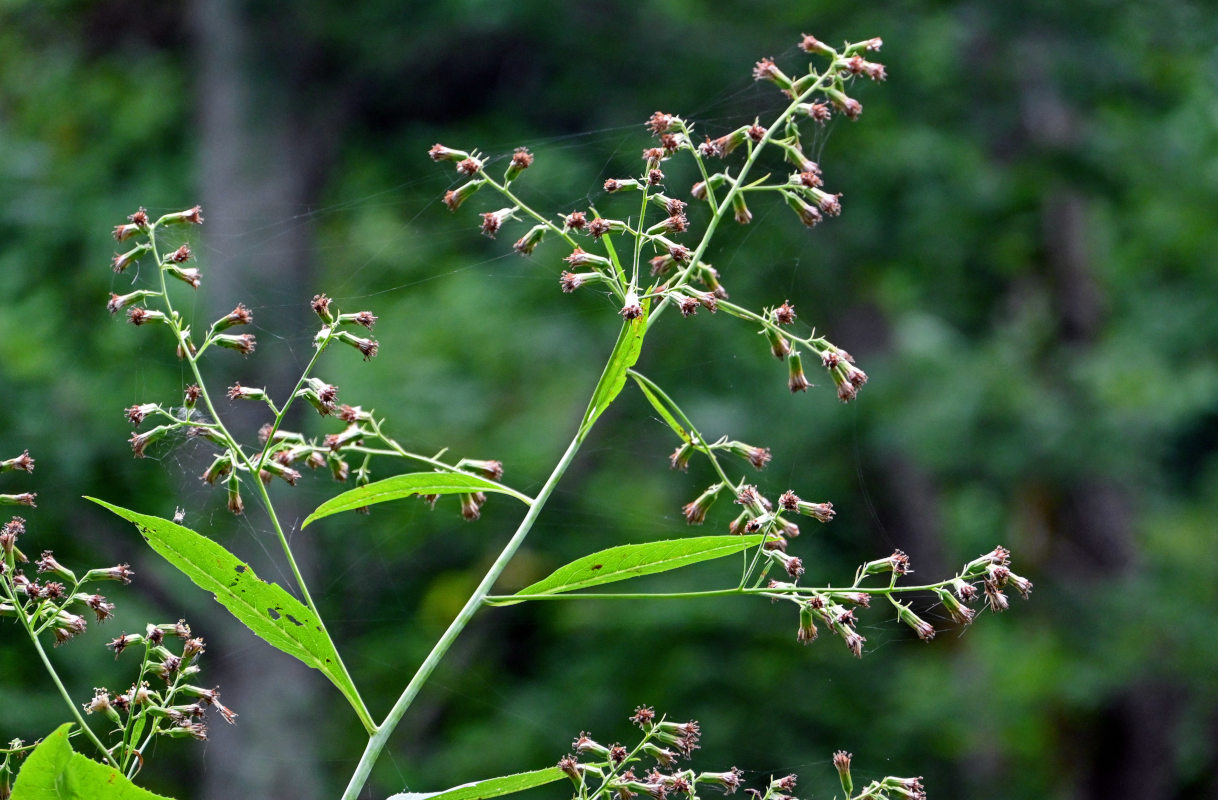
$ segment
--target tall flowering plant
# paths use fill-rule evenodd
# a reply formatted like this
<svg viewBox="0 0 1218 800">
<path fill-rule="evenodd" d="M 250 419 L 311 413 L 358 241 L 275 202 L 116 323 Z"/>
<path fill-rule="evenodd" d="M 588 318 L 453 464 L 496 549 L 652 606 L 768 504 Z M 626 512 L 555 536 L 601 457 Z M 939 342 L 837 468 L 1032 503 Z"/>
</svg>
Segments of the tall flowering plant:
<svg viewBox="0 0 1218 800">
<path fill-rule="evenodd" d="M 691 121 L 659 110 L 644 122 L 649 136 L 638 173 L 605 179 L 603 205 L 545 213 L 524 199 L 533 154 L 523 147 L 501 157 L 435 144 L 430 159 L 452 165 L 459 177 L 442 201 L 453 213 L 489 195 L 495 200 L 480 215 L 480 231 L 493 239 L 510 231 L 516 253 L 551 264 L 561 293 L 598 291 L 614 298 L 621 329 L 568 445 L 539 491 L 531 496 L 505 483 L 503 463 L 493 458 L 418 454 L 401 445 L 377 411 L 339 401 L 340 389 L 325 379 L 327 352 L 373 358 L 379 353 L 372 310 L 341 310 L 323 293 L 310 301 L 316 317 L 312 356 L 289 393 L 276 399 L 263 386 L 209 386 L 198 364 L 207 355 L 252 356 L 256 349 L 252 312 L 243 303 L 205 326 L 184 316 L 177 298 L 204 280 L 189 244 L 166 245 L 174 233 L 205 222 L 199 206 L 153 219 L 141 208 L 112 232 L 128 248 L 111 262 L 119 274 L 144 263 L 139 289 L 109 297 L 108 311 L 166 338 L 190 376 L 179 397 L 152 399 L 126 409 L 135 457 L 185 436 L 204 442 L 212 457 L 201 479 L 224 490 L 229 512 L 266 514 L 294 583 L 289 589 L 263 580 L 243 561 L 178 516 L 169 520 L 94 500 L 134 525 L 148 544 L 267 643 L 320 671 L 346 700 L 368 738 L 342 798 L 356 799 L 407 709 L 474 615 L 486 608 L 526 602 L 576 602 L 728 596 L 787 603 L 794 613 L 796 641 L 810 645 L 824 629 L 860 658 L 868 649 L 858 621 L 874 603 L 925 641 L 937 632 L 918 612 L 926 599 L 942 605 L 958 626 L 973 623 L 981 607 L 1003 612 L 1011 587 L 1026 597 L 1031 583 L 1010 570 L 1010 555 L 1002 546 L 964 563 L 956 574 L 920 585 L 909 582 L 910 560 L 901 550 L 860 564 L 852 579 L 812 581 L 796 543 L 803 517 L 822 525 L 835 518 L 832 502 L 803 500 L 806 488 L 772 487 L 752 476 L 770 462 L 770 449 L 726 437 L 711 440 L 659 382 L 634 367 L 669 308 L 684 318 L 703 312 L 734 318 L 761 334 L 794 394 L 813 387 L 807 371 L 823 369 L 843 403 L 853 400 L 869 379 L 846 350 L 803 326 L 790 298 L 730 299 L 730 278 L 711 265 L 720 224 L 753 225 L 753 208 L 771 202 L 785 207 L 808 229 L 842 213 L 842 196 L 826 187 L 824 170 L 805 153 L 804 136 L 837 115 L 858 121 L 864 107 L 853 94 L 857 80 L 884 81 L 886 67 L 870 59 L 882 43 L 873 38 L 835 48 L 805 34 L 798 46 L 815 59 L 805 72 L 790 76 L 768 57 L 755 63 L 753 78 L 772 84 L 788 101 L 777 117 L 699 139 Z M 287 531 L 267 488 L 275 480 L 291 486 L 318 472 L 347 487 L 304 519 L 302 527 L 329 516 L 412 496 L 435 506 L 451 496 L 464 519 L 474 521 L 494 494 L 524 507 L 517 529 L 389 709 L 374 712 L 353 680 L 296 560 Z M 21 759 L 29 755 L 12 789 L 24 797 L 68 781 L 85 797 L 151 797 L 132 783 L 158 737 L 207 738 L 206 719 L 236 720 L 215 689 L 197 685 L 204 643 L 184 622 L 148 625 L 144 633 L 121 635 L 108 643 L 117 658 L 130 649 L 141 659 L 132 686 L 119 692 L 100 687 L 83 704 L 69 696 L 42 641 L 67 642 L 110 615 L 114 605 L 91 588 L 96 581 L 132 579 L 126 564 L 75 573 L 46 552 L 32 563 L 24 553 L 25 521 L 15 516 L 0 532 L 0 615 L 16 619 L 71 711 L 72 720 L 36 745 L 13 741 L 0 768 L 1 800 Z M 681 513 L 691 527 L 714 521 L 720 532 L 609 548 L 578 559 L 513 594 L 495 594 L 495 587 L 602 414 L 628 386 L 638 391 L 672 430 L 674 471 L 703 457 L 716 478 L 709 486 L 693 486 Z M 740 770 L 706 771 L 687 767 L 702 734 L 696 722 L 673 722 L 644 706 L 630 717 L 642 733 L 636 745 L 603 745 L 582 732 L 556 766 L 464 785 L 438 797 L 481 800 L 567 778 L 579 799 L 695 797 L 709 786 L 730 794 L 744 783 Z M 739 574 L 719 586 L 694 591 L 618 592 L 615 583 L 741 553 Z M 847 799 L 924 797 L 918 778 L 885 777 L 855 790 L 849 753 L 832 758 Z M 243 441 L 226 420 L 222 396 L 230 403 L 254 403 L 267 418 L 255 441 Z M 287 412 L 304 401 L 333 431 L 316 435 L 286 429 Z M 762 800 L 790 800 L 797 778 L 788 774 L 749 790 Z M 693 165 L 699 179 L 687 188 L 670 179 L 671 166 L 683 158 Z M 73 752 L 67 737 L 74 727 L 98 760 Z M 0 463 L 0 470 L 34 470 L 27 453 Z M 34 494 L 0 494 L 0 502 L 33 506 Z M 389 476 L 373 480 L 373 464 Z"/>
</svg>

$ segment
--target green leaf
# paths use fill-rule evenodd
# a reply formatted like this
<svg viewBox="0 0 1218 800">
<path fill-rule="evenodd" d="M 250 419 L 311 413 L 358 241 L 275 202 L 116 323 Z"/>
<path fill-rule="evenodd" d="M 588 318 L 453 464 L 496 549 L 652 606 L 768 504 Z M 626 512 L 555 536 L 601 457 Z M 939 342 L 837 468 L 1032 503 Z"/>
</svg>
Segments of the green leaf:
<svg viewBox="0 0 1218 800">
<path fill-rule="evenodd" d="M 690 435 L 675 418 L 667 407 L 661 400 L 649 387 L 639 375 L 633 374 L 632 376 L 644 395 L 653 407 L 676 434 L 685 442 L 690 442 Z"/>
<path fill-rule="evenodd" d="M 217 543 L 189 529 L 168 520 L 127 510 L 94 498 L 86 497 L 134 524 L 152 548 L 201 588 L 213 593 L 215 599 L 259 637 L 278 649 L 321 671 L 347 698 L 358 712 L 362 705 L 356 689 L 342 664 L 334 645 L 317 617 L 303 604 L 281 587 L 258 578 L 252 569 Z"/>
<path fill-rule="evenodd" d="M 530 506 L 533 499 L 502 484 L 476 476 L 460 473 L 438 472 L 422 472 L 397 475 L 346 491 L 320 505 L 302 524 L 302 529 L 314 521 L 337 513 L 414 495 L 489 492 L 508 494 Z"/>
<path fill-rule="evenodd" d="M 387 800 L 483 800 L 526 790 L 562 779 L 566 775 L 557 766 L 543 769 L 505 776 L 465 784 L 436 793 L 400 793 L 392 796 Z"/>
<path fill-rule="evenodd" d="M 152 793 L 135 785 L 117 769 L 94 761 L 72 750 L 68 740 L 71 723 L 65 723 L 48 736 L 30 754 L 21 769 L 13 786 L 12 800 L 168 800 L 165 796 Z"/>
<path fill-rule="evenodd" d="M 581 431 L 585 432 L 590 429 L 596 420 L 620 393 L 625 384 L 627 370 L 634 366 L 639 357 L 644 336 L 647 329 L 650 301 L 646 299 L 642 301 L 643 314 L 637 318 L 625 321 L 619 334 L 618 339 L 595 390 L 581 425 Z"/>
<path fill-rule="evenodd" d="M 742 536 L 706 536 L 613 547 L 578 559 L 560 568 L 543 580 L 517 592 L 515 596 L 564 593 L 593 586 L 666 571 L 693 564 L 730 555 L 760 544 L 765 536 L 761 534 Z"/>
</svg>

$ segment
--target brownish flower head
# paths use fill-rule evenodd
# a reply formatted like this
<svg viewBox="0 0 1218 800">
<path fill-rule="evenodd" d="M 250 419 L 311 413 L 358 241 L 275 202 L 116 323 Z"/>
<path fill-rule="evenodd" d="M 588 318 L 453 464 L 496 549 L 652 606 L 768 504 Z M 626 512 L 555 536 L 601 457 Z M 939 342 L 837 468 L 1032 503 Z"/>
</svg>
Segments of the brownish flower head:
<svg viewBox="0 0 1218 800">
<path fill-rule="evenodd" d="M 429 157 L 434 161 L 460 161 L 468 157 L 468 154 L 463 151 L 451 149 L 439 143 L 435 143 L 428 151 Z"/>
<path fill-rule="evenodd" d="M 755 123 L 747 129 L 747 136 L 755 142 L 760 142 L 764 137 L 767 131 L 764 127 Z"/>
<path fill-rule="evenodd" d="M 315 313 L 321 318 L 323 322 L 330 323 L 334 321 L 330 309 L 331 299 L 325 294 L 316 294 L 311 301 L 311 306 Z"/>
<path fill-rule="evenodd" d="M 606 192 L 611 193 L 617 192 L 626 189 L 632 189 L 637 188 L 638 184 L 637 180 L 631 179 L 619 179 L 611 178 L 606 180 L 603 187 Z"/>
<path fill-rule="evenodd" d="M 796 318 L 796 314 L 794 308 L 790 305 L 789 301 L 785 301 L 782 305 L 774 309 L 773 315 L 776 323 L 782 325 L 788 325 L 793 323 Z"/>
<path fill-rule="evenodd" d="M 237 335 L 221 334 L 216 336 L 213 340 L 218 346 L 238 351 L 243 355 L 250 355 L 256 348 L 256 337 L 252 334 L 241 334 Z"/>
<path fill-rule="evenodd" d="M 104 596 L 97 594 L 87 596 L 85 603 L 94 613 L 98 622 L 103 622 L 107 619 L 113 616 L 114 604 L 107 602 Z"/>
<path fill-rule="evenodd" d="M 817 188 L 823 185 L 823 181 L 821 177 L 817 172 L 809 170 L 799 173 L 798 178 L 801 185 L 808 188 Z"/>
<path fill-rule="evenodd" d="M 579 765 L 576 759 L 570 755 L 566 755 L 558 761 L 557 766 L 560 770 L 578 784 L 581 782 L 579 769 Z"/>
<path fill-rule="evenodd" d="M 845 98 L 838 106 L 841 111 L 852 121 L 857 121 L 860 117 L 863 110 L 862 104 L 854 98 Z"/>
<path fill-rule="evenodd" d="M 142 228 L 146 228 L 149 222 L 148 214 L 145 209 L 142 207 L 128 217 L 130 222 Z"/>
<path fill-rule="evenodd" d="M 628 720 L 644 729 L 655 719 L 655 712 L 653 708 L 649 706 L 637 706 L 633 714 Z"/>
<path fill-rule="evenodd" d="M 803 34 L 798 46 L 805 52 L 811 54 L 815 54 L 832 55 L 834 52 L 832 48 L 817 39 L 813 35 Z"/>
<path fill-rule="evenodd" d="M 587 232 L 595 238 L 599 238 L 610 231 L 611 225 L 609 221 L 603 218 L 597 218 L 588 222 L 587 227 Z"/>
<path fill-rule="evenodd" d="M 565 217 L 565 228 L 569 230 L 583 230 L 587 224 L 587 220 L 585 212 L 579 211 L 575 211 Z"/>
<path fill-rule="evenodd" d="M 572 273 L 568 271 L 563 271 L 560 277 L 560 285 L 564 293 L 572 293 L 582 284 L 583 280 L 580 274 Z"/>
<path fill-rule="evenodd" d="M 669 246 L 668 251 L 669 256 L 675 261 L 680 264 L 686 264 L 692 259 L 692 251 L 686 246 L 678 244 Z"/>
<path fill-rule="evenodd" d="M 769 58 L 765 58 L 756 62 L 753 72 L 753 76 L 755 80 L 767 80 L 772 78 L 777 69 L 773 60 Z"/>
<path fill-rule="evenodd" d="M 805 110 L 807 114 L 813 121 L 822 126 L 831 119 L 831 110 L 827 103 L 809 103 Z"/>
<path fill-rule="evenodd" d="M 676 302 L 681 313 L 684 317 L 689 317 L 695 315 L 701 304 L 698 299 L 690 296 L 678 294 Z"/>
<path fill-rule="evenodd" d="M 482 214 L 483 221 L 481 225 L 481 230 L 483 234 L 491 238 L 494 238 L 501 225 L 501 221 L 498 214 L 494 212 L 488 212 Z"/>
<path fill-rule="evenodd" d="M 653 168 L 648 171 L 648 181 L 649 185 L 654 186 L 660 185 L 664 179 L 664 174 L 659 168 Z"/>
<path fill-rule="evenodd" d="M 673 233 L 680 233 L 688 230 L 688 218 L 682 213 L 678 213 L 666 219 L 663 224 L 667 231 Z"/>
<path fill-rule="evenodd" d="M 676 116 L 659 111 L 655 111 L 647 121 L 645 125 L 653 134 L 658 135 L 670 130 L 673 126 L 676 119 Z"/>
<path fill-rule="evenodd" d="M 525 147 L 518 147 L 514 152 L 511 158 L 511 163 L 512 167 L 518 170 L 524 170 L 531 166 L 534 160 L 534 156 Z"/>
<path fill-rule="evenodd" d="M 474 157 L 469 157 L 460 161 L 457 165 L 457 171 L 462 174 L 471 177 L 477 174 L 482 168 L 482 162 Z"/>
<path fill-rule="evenodd" d="M 818 206 L 823 213 L 829 216 L 837 216 L 841 214 L 840 193 L 834 194 L 825 193 L 819 197 Z"/>
<path fill-rule="evenodd" d="M 176 263 L 184 263 L 192 258 L 192 253 L 189 245 L 183 244 L 176 250 L 167 256 L 166 260 Z"/>
<path fill-rule="evenodd" d="M 184 392 L 184 403 L 187 408 L 193 408 L 197 401 L 201 395 L 201 388 L 196 384 L 192 384 L 187 386 Z"/>
<path fill-rule="evenodd" d="M 21 470 L 31 473 L 34 471 L 35 461 L 30 455 L 27 449 L 23 453 L 15 457 L 0 462 L 0 470 Z"/>
</svg>

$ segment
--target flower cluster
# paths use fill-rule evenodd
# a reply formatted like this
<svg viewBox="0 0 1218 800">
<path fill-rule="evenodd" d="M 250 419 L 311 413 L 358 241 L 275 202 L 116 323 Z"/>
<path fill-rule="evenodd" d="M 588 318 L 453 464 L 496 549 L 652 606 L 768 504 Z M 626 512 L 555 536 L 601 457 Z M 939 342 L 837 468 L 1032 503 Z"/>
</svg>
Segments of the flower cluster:
<svg viewBox="0 0 1218 800">
<path fill-rule="evenodd" d="M 696 144 L 692 125 L 678 115 L 658 110 L 643 124 L 655 140 L 641 151 L 642 167 L 636 176 L 607 178 L 602 188 L 612 197 L 641 192 L 641 215 L 602 216 L 595 207 L 546 216 L 523 204 L 509 187 L 534 160 L 524 148 L 512 153 L 501 183 L 486 171 L 493 160 L 480 153 L 435 144 L 428 153 L 433 160 L 452 163 L 463 183 L 447 192 L 442 201 L 453 212 L 482 188 L 491 188 L 511 204 L 482 214 L 481 232 L 494 238 L 511 220 L 526 220 L 530 227 L 515 241 L 514 250 L 530 256 L 548 236 L 562 239 L 570 248 L 558 279 L 562 292 L 570 293 L 587 286 L 597 286 L 616 296 L 624 321 L 643 320 L 670 304 L 688 318 L 701 309 L 720 311 L 761 326 L 772 354 L 788 363 L 787 386 L 795 393 L 813 386 L 804 373 L 803 353 L 810 353 L 823 364 L 844 403 L 853 399 L 868 378 L 847 353 L 821 337 L 793 333 L 794 309 L 789 302 L 758 312 L 732 303 L 715 267 L 704 258 L 719 220 L 729 215 L 739 224 L 751 224 L 750 198 L 775 195 L 809 228 L 842 212 L 841 194 L 825 190 L 821 166 L 803 153 L 802 122 L 822 125 L 837 112 L 857 120 L 862 104 L 844 93 L 855 76 L 884 80 L 885 69 L 862 56 L 881 47 L 878 38 L 844 46 L 840 52 L 805 34 L 799 45 L 808 54 L 829 59 L 827 66 L 796 79 L 789 78 L 770 58 L 757 62 L 753 77 L 776 84 L 793 102 L 783 115 L 768 128 L 756 121 Z M 666 164 L 674 158 L 692 158 L 703 178 L 689 189 L 687 200 L 675 194 L 666 177 Z M 780 155 L 790 170 L 781 182 L 749 181 L 746 176 L 763 149 Z M 707 203 L 712 219 L 704 230 L 696 230 L 686 211 L 691 201 Z M 608 240 L 612 235 L 633 240 L 633 263 L 625 260 Z M 738 154 L 744 159 L 744 166 L 713 169 L 713 163 Z M 640 255 L 646 252 L 651 280 L 640 279 Z M 649 221 L 648 212 L 659 213 Z"/>
<path fill-rule="evenodd" d="M 185 244 L 161 257 L 156 233 L 167 226 L 203 223 L 199 207 L 152 220 L 142 208 L 129 217 L 129 223 L 115 227 L 116 240 L 137 242 L 129 251 L 114 258 L 115 270 L 121 272 L 148 255 L 161 266 L 154 288 L 111 295 L 106 307 L 113 315 L 126 307 L 128 319 L 135 325 L 160 325 L 170 331 L 179 357 L 187 361 L 196 380 L 184 389 L 181 404 L 141 403 L 125 409 L 126 417 L 136 429 L 129 439 L 134 456 L 145 457 L 149 447 L 162 440 L 183 434 L 214 446 L 211 462 L 201 476 L 204 483 L 225 485 L 228 509 L 236 515 L 245 512 L 243 486 L 255 474 L 264 487 L 276 479 L 294 487 L 302 477 L 299 465 L 313 470 L 326 469 L 335 480 L 365 485 L 371 481 L 370 461 L 375 454 L 423 461 L 434 468 L 477 474 L 497 481 L 503 474 L 499 462 L 465 459 L 454 465 L 408 451 L 384 434 L 373 412 L 357 405 L 339 404 L 339 388 L 311 373 L 311 363 L 286 401 L 278 406 L 264 387 L 232 383 L 225 393 L 230 402 L 250 401 L 265 405 L 273 420 L 260 428 L 258 445 L 248 448 L 237 441 L 223 423 L 196 364 L 211 346 L 251 355 L 258 345 L 254 334 L 230 332 L 253 323 L 253 312 L 242 303 L 212 323 L 198 343 L 192 335 L 190 326 L 173 307 L 165 277 L 176 277 L 198 288 L 199 270 L 181 266 L 192 259 L 192 250 Z M 309 304 L 321 323 L 313 341 L 319 353 L 334 343 L 351 347 L 369 361 L 379 353 L 380 343 L 370 335 L 379 317 L 369 310 L 342 313 L 326 294 L 316 294 Z M 324 417 L 337 419 L 345 426 L 340 431 L 312 438 L 280 427 L 290 404 L 301 399 Z M 477 491 L 461 496 L 461 512 L 466 519 L 476 519 L 487 496 Z M 516 175 L 532 163 L 532 155 L 520 149 L 513 156 L 509 174 Z M 492 236 L 511 212 L 484 215 L 484 231 Z M 456 160 L 464 174 L 474 174 L 481 168 L 479 159 L 463 153 Z M 0 495 L 0 502 L 33 504 L 33 495 Z M 25 468 L 19 458 L 0 464 L 0 469 Z M 456 158 L 440 149 L 431 154 L 437 159 Z M 138 430 L 149 419 L 159 424 Z"/>
<path fill-rule="evenodd" d="M 681 766 L 681 761 L 690 759 L 702 733 L 696 721 L 677 723 L 658 718 L 652 708 L 640 705 L 629 719 L 643 731 L 642 739 L 631 748 L 621 744 L 603 745 L 581 732 L 572 743 L 573 752 L 560 759 L 557 766 L 572 780 L 577 800 L 630 800 L 641 797 L 663 800 L 677 796 L 698 800 L 700 787 L 712 787 L 725 795 L 734 794 L 745 785 L 744 773 L 735 767 L 722 771 L 701 771 Z M 847 800 L 925 800 L 926 795 L 920 778 L 886 777 L 871 782 L 857 794 L 853 793 L 850 753 L 839 751 L 833 755 L 833 764 Z M 761 787 L 743 789 L 755 800 L 798 800 L 793 794 L 798 782 L 797 774 L 770 776 Z M 644 768 L 646 762 L 654 762 L 654 767 Z"/>
<path fill-rule="evenodd" d="M 207 648 L 204 640 L 194 635 L 184 620 L 173 623 L 148 625 L 144 634 L 122 634 L 107 644 L 117 657 L 129 649 L 140 652 L 142 656 L 137 678 L 126 692 L 113 693 L 104 688 L 97 688 L 91 700 L 82 705 L 86 713 L 104 715 L 123 735 L 122 742 L 111 750 L 125 761 L 134 756 L 142 762 L 142 755 L 155 737 L 207 739 L 205 716 L 209 710 L 215 710 L 226 723 L 233 724 L 237 714 L 221 702 L 218 688 L 204 688 L 191 683 L 201 671 L 197 661 Z M 159 678 L 163 688 L 156 688 L 147 678 Z M 170 641 L 176 641 L 177 645 L 171 649 Z"/>
<path fill-rule="evenodd" d="M 33 562 L 22 549 L 22 541 L 27 535 L 25 518 L 14 516 L 0 527 L 0 617 L 11 617 L 20 620 L 33 637 L 51 633 L 55 645 L 61 645 L 86 631 L 90 617 L 101 623 L 112 617 L 115 606 L 105 596 L 93 590 L 95 584 L 105 581 L 130 582 L 133 572 L 126 564 L 90 569 L 79 575 L 59 562 L 52 551 L 44 550 Z M 32 471 L 34 462 L 27 452 L 2 464 L 21 463 L 20 469 Z"/>
</svg>

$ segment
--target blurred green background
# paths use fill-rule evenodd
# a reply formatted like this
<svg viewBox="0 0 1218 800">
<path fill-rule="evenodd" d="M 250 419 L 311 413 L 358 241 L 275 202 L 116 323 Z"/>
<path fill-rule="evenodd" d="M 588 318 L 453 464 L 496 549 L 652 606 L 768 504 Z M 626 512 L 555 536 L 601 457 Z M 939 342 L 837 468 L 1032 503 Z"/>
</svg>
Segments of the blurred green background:
<svg viewBox="0 0 1218 800">
<path fill-rule="evenodd" d="M 815 141 L 829 190 L 844 192 L 844 214 L 809 232 L 782 206 L 757 203 L 752 226 L 726 230 L 710 256 L 736 301 L 755 308 L 790 299 L 805 322 L 852 352 L 873 378 L 854 405 L 840 406 L 826 384 L 796 398 L 756 332 L 724 315 L 662 320 L 639 362 L 711 436 L 725 434 L 774 449 L 760 487 L 834 502 L 839 518 L 793 543 L 815 582 L 847 582 L 858 562 L 906 549 L 920 578 L 939 578 L 1000 542 L 1037 589 L 1002 618 L 986 615 L 962 638 L 936 608 L 926 612 L 944 631 L 926 646 L 879 609 L 862 615 L 869 648 L 860 662 L 830 638 L 799 648 L 793 610 L 760 602 L 556 603 L 481 612 L 408 715 L 376 769 L 366 797 L 425 790 L 555 762 L 581 729 L 606 742 L 631 736 L 626 717 L 640 702 L 704 725 L 701 768 L 801 774 L 800 797 L 833 796 L 832 751 L 852 750 L 859 778 L 920 773 L 934 798 L 1218 798 L 1218 595 L 1213 541 L 1218 508 L 1218 17 L 1211 3 L 900 2 L 444 2 L 6 2 L 0 17 L 0 457 L 29 448 L 39 465 L 33 478 L 5 476 L 2 491 L 38 491 L 26 550 L 50 547 L 71 567 L 132 563 L 137 582 L 111 592 L 121 616 L 53 654 L 81 702 L 95 685 L 125 689 L 135 668 L 101 646 L 119 632 L 185 616 L 209 640 L 204 676 L 242 716 L 234 728 L 214 724 L 208 744 L 160 743 L 140 781 L 177 798 L 334 798 L 362 750 L 361 731 L 336 691 L 232 625 L 210 598 L 154 559 L 130 528 L 78 498 L 86 493 L 164 517 L 183 506 L 188 523 L 286 583 L 264 518 L 233 519 L 197 479 L 207 455 L 196 442 L 174 441 L 133 460 L 124 406 L 179 398 L 186 374 L 160 335 L 108 317 L 104 299 L 132 282 L 109 271 L 110 229 L 141 204 L 158 213 L 202 203 L 207 224 L 191 234 L 205 283 L 182 302 L 205 323 L 241 301 L 254 309 L 259 351 L 247 360 L 223 351 L 206 363 L 212 383 L 284 386 L 308 360 L 312 327 L 306 303 L 316 291 L 380 315 L 378 359 L 334 351 L 319 369 L 349 403 L 377 408 L 408 447 L 504 460 L 509 484 L 535 492 L 572 433 L 618 328 L 614 305 L 600 292 L 558 293 L 561 249 L 550 244 L 528 260 L 509 252 L 515 228 L 492 242 L 476 234 L 477 213 L 501 205 L 482 194 L 453 216 L 438 201 L 454 174 L 424 155 L 435 140 L 501 157 L 524 144 L 538 155 L 520 190 L 545 212 L 597 208 L 624 217 L 600 184 L 636 171 L 651 111 L 680 113 L 712 137 L 778 109 L 778 93 L 749 75 L 760 56 L 800 72 L 799 33 L 834 41 L 883 36 L 887 84 L 858 86 L 862 120 L 833 122 Z M 369 517 L 341 516 L 294 535 L 339 645 L 377 716 L 383 713 L 519 520 L 520 508 L 494 498 L 477 524 L 460 521 L 454 502 L 381 506 Z M 712 480 L 701 463 L 685 474 L 667 470 L 674 438 L 635 392 L 627 391 L 594 434 L 501 585 L 518 588 L 572 558 L 612 544 L 719 531 L 732 515 L 720 504 L 704 529 L 687 530 L 678 510 Z M 5 624 L 0 642 L 0 738 L 42 736 L 67 716 L 15 627 Z M 278 495 L 294 522 L 337 489 L 319 476 Z M 707 588 L 733 579 L 730 565 L 672 574 L 650 586 Z M 234 408 L 239 428 L 256 430 L 258 414 Z M 292 424 L 320 433 L 335 427 L 303 416 Z M 690 178 L 674 166 L 674 194 Z"/>
</svg>

